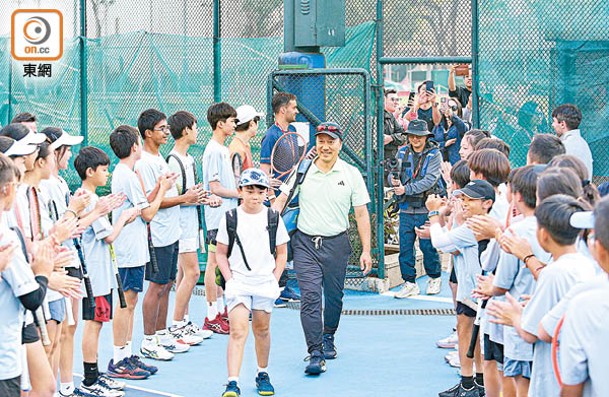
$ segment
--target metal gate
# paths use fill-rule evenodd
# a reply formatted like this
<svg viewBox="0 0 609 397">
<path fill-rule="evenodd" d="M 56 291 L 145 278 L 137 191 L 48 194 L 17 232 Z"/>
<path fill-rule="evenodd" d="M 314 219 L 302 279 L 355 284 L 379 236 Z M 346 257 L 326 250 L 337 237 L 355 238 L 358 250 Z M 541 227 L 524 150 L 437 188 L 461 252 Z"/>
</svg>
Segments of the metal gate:
<svg viewBox="0 0 609 397">
<path fill-rule="evenodd" d="M 343 146 L 340 157 L 350 164 L 358 168 L 364 177 L 371 200 L 369 207 L 371 218 L 372 240 L 373 274 L 383 277 L 383 255 L 382 201 L 379 206 L 376 189 L 379 184 L 379 173 L 374 149 L 377 142 L 374 121 L 375 117 L 371 99 L 371 89 L 369 72 L 364 69 L 308 69 L 304 70 L 277 70 L 269 75 L 267 87 L 267 125 L 273 123 L 273 115 L 271 107 L 271 98 L 277 92 L 290 92 L 296 94 L 299 113 L 296 121 L 309 122 L 312 132 L 320 122 L 329 121 L 338 123 L 344 130 Z M 356 284 L 362 280 L 362 274 L 359 268 L 359 259 L 361 252 L 361 246 L 354 218 L 351 213 L 349 234 L 353 250 L 347 274 L 347 283 Z M 381 220 L 380 227 L 377 219 Z"/>
</svg>

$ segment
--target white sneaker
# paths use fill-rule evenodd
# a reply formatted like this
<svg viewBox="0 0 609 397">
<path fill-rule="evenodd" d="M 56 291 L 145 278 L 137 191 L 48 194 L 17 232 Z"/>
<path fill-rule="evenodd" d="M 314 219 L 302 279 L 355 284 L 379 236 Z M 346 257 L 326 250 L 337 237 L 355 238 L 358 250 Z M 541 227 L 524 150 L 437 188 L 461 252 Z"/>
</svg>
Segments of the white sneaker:
<svg viewBox="0 0 609 397">
<path fill-rule="evenodd" d="M 203 338 L 199 336 L 189 333 L 184 326 L 180 328 L 174 327 L 170 327 L 168 331 L 173 338 L 177 341 L 191 346 L 200 344 L 203 340 Z"/>
<path fill-rule="evenodd" d="M 445 338 L 441 339 L 436 342 L 437 347 L 441 348 L 452 349 L 457 345 L 458 341 L 458 336 L 456 331 L 455 330 L 452 334 Z"/>
<path fill-rule="evenodd" d="M 401 289 L 396 293 L 394 297 L 397 299 L 401 299 L 406 298 L 420 294 L 420 290 L 417 284 L 415 283 L 409 282 L 405 282 Z"/>
<path fill-rule="evenodd" d="M 441 289 L 441 281 L 442 281 L 440 277 L 432 279 L 428 279 L 426 294 L 428 295 L 432 295 L 439 294 Z"/>
<path fill-rule="evenodd" d="M 208 339 L 209 338 L 213 335 L 213 331 L 209 330 L 204 330 L 199 327 L 191 322 L 187 322 L 189 323 L 184 327 L 189 334 L 198 336 L 204 339 Z"/>
<path fill-rule="evenodd" d="M 448 364 L 456 355 L 458 358 L 458 351 L 456 350 L 454 350 L 445 355 L 445 360 Z"/>
<path fill-rule="evenodd" d="M 452 356 L 448 363 L 451 367 L 458 368 L 460 368 L 461 367 L 460 360 L 458 352 L 457 353 L 457 354 Z"/>
<path fill-rule="evenodd" d="M 185 353 L 190 349 L 190 345 L 174 338 L 171 334 L 166 334 L 168 335 L 159 336 L 159 345 L 167 351 L 171 353 Z"/>
<path fill-rule="evenodd" d="M 112 389 L 108 387 L 104 381 L 100 377 L 93 385 L 88 386 L 81 384 L 79 388 L 81 393 L 87 395 L 103 397 L 124 397 L 125 393 L 122 391 Z"/>
<path fill-rule="evenodd" d="M 127 385 L 125 382 L 119 381 L 115 379 L 111 378 L 104 373 L 101 373 L 99 376 L 100 381 L 101 381 L 109 388 L 115 390 L 123 390 Z"/>
<path fill-rule="evenodd" d="M 174 354 L 168 351 L 162 346 L 156 342 L 150 343 L 143 342 L 140 351 L 142 355 L 147 358 L 156 360 L 165 361 L 169 361 L 174 358 Z"/>
</svg>

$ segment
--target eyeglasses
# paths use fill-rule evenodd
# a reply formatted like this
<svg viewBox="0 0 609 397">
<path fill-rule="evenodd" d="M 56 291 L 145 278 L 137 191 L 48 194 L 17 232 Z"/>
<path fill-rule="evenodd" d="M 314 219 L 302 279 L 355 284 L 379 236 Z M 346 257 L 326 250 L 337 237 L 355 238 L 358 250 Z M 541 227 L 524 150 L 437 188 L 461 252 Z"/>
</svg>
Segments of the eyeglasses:
<svg viewBox="0 0 609 397">
<path fill-rule="evenodd" d="M 153 130 L 157 131 L 166 132 L 170 130 L 170 125 L 164 125 L 166 126 L 162 126 L 158 128 L 153 128 Z"/>
<path fill-rule="evenodd" d="M 321 125 L 321 124 L 317 126 L 317 130 L 318 132 L 325 131 L 336 132 L 340 132 L 340 131 L 339 127 L 332 125 Z"/>
</svg>

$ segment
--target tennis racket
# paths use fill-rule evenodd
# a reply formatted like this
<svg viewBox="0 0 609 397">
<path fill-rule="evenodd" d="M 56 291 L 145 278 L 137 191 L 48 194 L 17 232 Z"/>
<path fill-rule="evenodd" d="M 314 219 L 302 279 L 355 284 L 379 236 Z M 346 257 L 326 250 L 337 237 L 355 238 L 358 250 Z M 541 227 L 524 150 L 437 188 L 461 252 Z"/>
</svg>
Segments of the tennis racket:
<svg viewBox="0 0 609 397">
<path fill-rule="evenodd" d="M 231 165 L 235 179 L 236 185 L 238 186 L 242 170 L 243 162 L 240 154 L 236 152 L 232 154 L 231 159 Z"/>
<path fill-rule="evenodd" d="M 484 300 L 478 299 L 477 306 L 478 304 L 477 312 L 472 331 L 470 342 L 466 356 L 471 359 L 473 359 L 479 335 L 481 317 L 484 310 L 488 302 L 488 299 Z"/>
<path fill-rule="evenodd" d="M 95 299 L 93 294 L 92 287 L 89 275 L 87 269 L 84 256 L 80 242 L 78 238 L 74 238 L 73 241 L 75 247 L 77 251 L 79 260 L 81 265 L 87 298 L 88 299 L 91 310 L 95 310 Z"/>
<path fill-rule="evenodd" d="M 118 266 L 114 249 L 112 244 L 109 244 L 109 248 L 114 272 L 117 284 L 117 290 L 120 303 L 120 307 L 124 309 L 127 305 L 125 297 L 121 278 L 118 270 Z"/>
<path fill-rule="evenodd" d="M 560 350 L 560 343 L 559 339 L 561 330 L 564 322 L 565 316 L 563 316 L 558 322 L 554 333 L 552 339 L 551 348 L 552 366 L 558 383 L 561 388 L 563 386 L 562 379 L 560 372 L 559 360 Z"/>
<path fill-rule="evenodd" d="M 45 346 L 49 346 L 51 343 L 46 325 L 46 321 L 44 317 L 44 313 L 41 305 L 39 308 L 32 312 L 35 324 L 38 328 L 40 332 L 41 336 L 42 344 Z"/>
<path fill-rule="evenodd" d="M 293 132 L 282 134 L 275 144 L 272 150 L 270 160 L 273 178 L 282 179 L 293 171 L 305 156 L 306 149 L 307 145 L 305 140 L 300 134 Z"/>
</svg>

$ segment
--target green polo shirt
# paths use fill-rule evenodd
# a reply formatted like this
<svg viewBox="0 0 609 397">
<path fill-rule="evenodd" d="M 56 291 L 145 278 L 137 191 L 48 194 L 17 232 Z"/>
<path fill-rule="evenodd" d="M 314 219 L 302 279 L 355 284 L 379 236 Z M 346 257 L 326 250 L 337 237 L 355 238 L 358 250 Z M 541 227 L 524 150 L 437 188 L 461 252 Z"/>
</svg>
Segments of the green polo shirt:
<svg viewBox="0 0 609 397">
<path fill-rule="evenodd" d="M 324 236 L 328 237 L 337 235 L 347 230 L 349 226 L 348 214 L 351 208 L 368 204 L 370 200 L 363 177 L 358 169 L 339 159 L 328 173 L 322 172 L 313 162 L 303 182 L 297 189 L 300 211 L 296 227 L 305 234 L 316 236 Z M 288 195 L 293 181 L 282 185 L 281 192 Z"/>
</svg>

